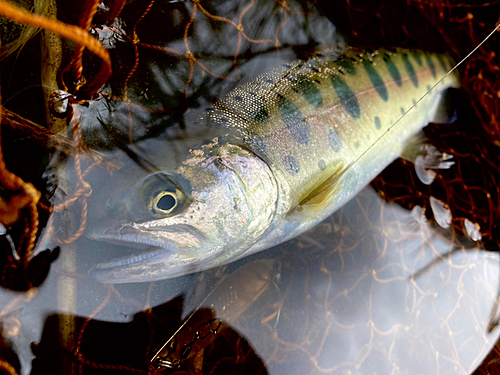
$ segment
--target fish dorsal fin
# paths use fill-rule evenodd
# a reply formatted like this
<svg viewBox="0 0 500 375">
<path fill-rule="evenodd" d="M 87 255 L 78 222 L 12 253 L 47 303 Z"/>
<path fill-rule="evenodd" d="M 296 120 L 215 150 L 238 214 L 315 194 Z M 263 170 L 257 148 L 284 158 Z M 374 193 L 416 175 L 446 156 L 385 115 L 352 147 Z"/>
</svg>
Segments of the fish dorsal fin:
<svg viewBox="0 0 500 375">
<path fill-rule="evenodd" d="M 322 183 L 313 190 L 298 203 L 297 210 L 300 211 L 305 208 L 316 210 L 326 210 L 331 203 L 335 196 L 339 191 L 341 187 L 340 179 L 345 171 L 344 162 L 340 162 L 334 165 L 333 170 L 329 177 L 325 179 Z"/>
</svg>

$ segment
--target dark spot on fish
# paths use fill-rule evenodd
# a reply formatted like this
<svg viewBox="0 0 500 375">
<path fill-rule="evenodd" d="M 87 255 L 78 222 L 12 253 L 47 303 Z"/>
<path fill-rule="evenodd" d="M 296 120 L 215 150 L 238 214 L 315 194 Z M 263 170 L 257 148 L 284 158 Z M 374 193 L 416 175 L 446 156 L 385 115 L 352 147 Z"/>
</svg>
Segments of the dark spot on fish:
<svg viewBox="0 0 500 375">
<path fill-rule="evenodd" d="M 264 107 L 263 102 L 260 106 L 260 107 L 256 112 L 255 117 L 254 115 L 254 120 L 262 124 L 263 123 L 264 123 L 268 120 L 269 116 L 269 114 L 265 108 Z"/>
<path fill-rule="evenodd" d="M 437 54 L 437 58 L 444 72 L 447 72 L 448 70 L 447 65 L 446 67 L 446 63 L 443 57 L 444 56 L 438 55 Z"/>
<path fill-rule="evenodd" d="M 208 112 L 213 112 L 216 111 L 212 108 L 206 108 L 205 111 Z"/>
<path fill-rule="evenodd" d="M 405 110 L 402 106 L 400 109 L 402 115 L 406 114 L 405 113 Z"/>
<path fill-rule="evenodd" d="M 419 66 L 423 66 L 421 65 L 423 64 L 420 52 L 416 51 L 412 51 L 411 53 L 415 60 Z"/>
<path fill-rule="evenodd" d="M 334 152 L 338 152 L 342 149 L 343 145 L 343 143 L 339 133 L 335 130 L 330 130 L 328 135 L 328 139 L 330 146 Z"/>
<path fill-rule="evenodd" d="M 360 145 L 360 143 L 359 142 L 355 142 L 354 145 L 355 148 L 358 149 Z"/>
<path fill-rule="evenodd" d="M 431 71 L 433 77 L 436 78 L 436 72 L 434 63 L 431 56 L 426 54 L 425 57 L 426 61 L 428 66 Z"/>
<path fill-rule="evenodd" d="M 381 122 L 380 118 L 376 116 L 374 119 L 375 126 L 377 130 L 380 130 L 381 128 Z"/>
<path fill-rule="evenodd" d="M 287 69 L 290 69 L 291 67 L 291 65 L 287 64 L 283 64 L 282 66 Z"/>
<path fill-rule="evenodd" d="M 454 67 L 455 63 L 451 57 L 447 56 L 446 58 L 446 62 L 447 61 L 450 68 L 450 69 Z"/>
<path fill-rule="evenodd" d="M 338 61 L 338 65 L 346 72 L 351 75 L 356 75 L 356 68 L 353 62 L 358 62 L 354 59 L 343 59 Z"/>
<path fill-rule="evenodd" d="M 352 89 L 350 87 L 343 79 L 336 75 L 332 75 L 330 78 L 334 89 L 341 103 L 350 116 L 356 119 L 360 117 L 360 106 L 356 96 Z"/>
<path fill-rule="evenodd" d="M 415 87 L 418 87 L 418 79 L 417 77 L 414 69 L 413 66 L 410 61 L 409 58 L 408 54 L 404 53 L 402 55 L 404 66 L 405 64 L 405 68 L 412 82 Z"/>
<path fill-rule="evenodd" d="M 383 57 L 384 62 L 385 62 L 392 79 L 394 80 L 397 85 L 397 86 L 401 87 L 402 83 L 401 78 L 401 76 L 397 67 L 388 54 L 385 54 Z"/>
<path fill-rule="evenodd" d="M 321 54 L 322 53 L 317 53 L 316 56 L 320 58 L 325 58 L 325 55 Z"/>
<path fill-rule="evenodd" d="M 321 81 L 317 80 L 319 79 L 314 79 L 314 82 L 318 83 L 316 84 L 321 84 Z"/>
<path fill-rule="evenodd" d="M 369 60 L 364 60 L 362 63 L 375 89 L 383 101 L 388 101 L 388 92 L 386 88 L 385 84 L 382 78 L 373 66 L 367 61 Z"/>
<path fill-rule="evenodd" d="M 266 80 L 266 82 L 270 84 L 274 84 L 274 81 L 270 79 Z"/>
<path fill-rule="evenodd" d="M 416 106 L 417 104 L 416 100 L 414 99 L 412 99 L 413 106 Z"/>
<path fill-rule="evenodd" d="M 322 106 L 323 104 L 321 93 L 314 83 L 309 80 L 305 78 L 300 78 L 296 86 L 298 91 L 310 104 L 317 108 Z"/>
<path fill-rule="evenodd" d="M 326 164 L 324 160 L 322 158 L 320 161 L 319 159 L 318 166 L 322 171 L 326 169 Z"/>
<path fill-rule="evenodd" d="M 286 156 L 283 161 L 284 166 L 287 171 L 291 174 L 294 175 L 298 173 L 300 169 L 300 166 L 298 161 L 292 156 Z"/>
<path fill-rule="evenodd" d="M 309 69 L 314 72 L 317 73 L 319 73 L 319 71 L 316 67 L 312 66 L 309 66 Z"/>
<path fill-rule="evenodd" d="M 243 98 L 240 96 L 235 96 L 235 98 L 234 99 L 239 102 L 243 102 Z"/>
<path fill-rule="evenodd" d="M 258 154 L 265 154 L 266 150 L 265 144 L 263 139 L 262 138 L 258 136 L 255 136 L 248 142 L 250 147 Z"/>
<path fill-rule="evenodd" d="M 221 117 L 219 121 L 223 124 L 225 124 L 229 123 L 229 119 L 224 117 Z"/>
<path fill-rule="evenodd" d="M 285 125 L 290 134 L 299 144 L 303 145 L 307 145 L 309 141 L 309 127 L 301 113 L 297 107 L 290 101 L 283 97 L 284 96 L 279 95 L 278 106 Z"/>
<path fill-rule="evenodd" d="M 431 86 L 429 85 L 427 85 L 426 88 L 428 92 L 431 90 Z"/>
<path fill-rule="evenodd" d="M 343 75 L 347 74 L 343 71 L 343 70 L 339 68 L 338 71 L 340 73 Z"/>
</svg>

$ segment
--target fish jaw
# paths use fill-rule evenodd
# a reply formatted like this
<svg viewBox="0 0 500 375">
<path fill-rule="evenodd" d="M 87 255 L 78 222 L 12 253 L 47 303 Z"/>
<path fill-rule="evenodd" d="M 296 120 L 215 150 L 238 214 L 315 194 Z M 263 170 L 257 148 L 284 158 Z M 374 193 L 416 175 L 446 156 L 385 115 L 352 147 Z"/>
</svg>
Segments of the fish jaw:
<svg viewBox="0 0 500 375">
<path fill-rule="evenodd" d="M 150 183 L 155 178 L 162 182 L 158 172 L 148 174 L 140 179 L 127 179 L 128 184 L 112 180 L 113 186 L 119 186 L 112 208 L 103 216 L 102 212 L 103 200 L 97 200 L 95 210 L 101 217 L 90 219 L 93 224 L 87 234 L 90 239 L 123 244 L 129 247 L 138 247 L 142 250 L 140 254 L 103 263 L 93 268 L 89 274 L 103 283 L 121 283 L 151 281 L 169 278 L 210 268 L 227 263 L 240 257 L 262 237 L 274 222 L 278 196 L 277 183 L 268 165 L 251 151 L 239 146 L 228 144 L 220 145 L 216 142 L 210 147 L 194 150 L 176 171 L 165 178 L 169 182 L 177 180 L 187 181 L 183 188 L 185 199 L 183 209 L 173 215 L 148 217 L 148 203 L 150 185 L 157 186 L 158 182 Z M 109 193 L 105 187 L 104 193 Z"/>
</svg>

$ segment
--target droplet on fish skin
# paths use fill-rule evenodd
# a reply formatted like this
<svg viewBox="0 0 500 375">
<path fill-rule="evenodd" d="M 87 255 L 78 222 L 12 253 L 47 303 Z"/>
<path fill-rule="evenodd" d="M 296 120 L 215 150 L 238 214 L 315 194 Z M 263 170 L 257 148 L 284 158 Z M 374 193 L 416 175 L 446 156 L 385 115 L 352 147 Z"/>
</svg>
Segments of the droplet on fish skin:
<svg viewBox="0 0 500 375">
<path fill-rule="evenodd" d="M 430 198 L 430 203 L 433 213 L 434 217 L 436 221 L 442 228 L 446 228 L 450 227 L 451 221 L 452 220 L 451 213 L 449 206 L 444 202 L 433 197 Z"/>
<path fill-rule="evenodd" d="M 464 221 L 464 227 L 465 231 L 472 241 L 476 242 L 481 240 L 482 236 L 480 232 L 480 228 L 479 224 L 475 223 L 472 223 L 470 220 L 466 219 Z"/>
</svg>

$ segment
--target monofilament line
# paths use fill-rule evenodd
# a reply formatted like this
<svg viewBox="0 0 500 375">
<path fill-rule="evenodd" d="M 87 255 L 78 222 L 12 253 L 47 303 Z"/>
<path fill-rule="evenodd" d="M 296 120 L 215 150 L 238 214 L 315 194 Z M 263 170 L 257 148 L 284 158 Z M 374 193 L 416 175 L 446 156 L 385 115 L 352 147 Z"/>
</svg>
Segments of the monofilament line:
<svg viewBox="0 0 500 375">
<path fill-rule="evenodd" d="M 438 85 L 452 73 L 459 66 L 480 48 L 500 27 L 500 22 L 478 45 L 457 64 L 450 70 L 422 96 L 407 110 L 382 134 L 356 159 L 348 166 L 352 166 L 355 164 L 372 148 L 389 132 L 405 117 L 407 113 L 413 109 L 421 101 Z"/>
</svg>

